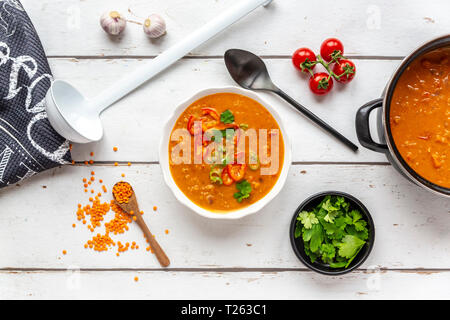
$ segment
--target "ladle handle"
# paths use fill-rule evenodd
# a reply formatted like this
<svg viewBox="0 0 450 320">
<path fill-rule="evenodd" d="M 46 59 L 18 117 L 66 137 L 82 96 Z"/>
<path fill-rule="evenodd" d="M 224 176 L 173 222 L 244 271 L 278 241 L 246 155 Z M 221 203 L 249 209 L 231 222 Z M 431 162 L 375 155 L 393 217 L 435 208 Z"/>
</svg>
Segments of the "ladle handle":
<svg viewBox="0 0 450 320">
<path fill-rule="evenodd" d="M 353 151 L 355 152 L 358 150 L 358 146 L 357 146 L 344 136 L 313 113 L 303 106 L 296 101 L 287 94 L 278 88 L 274 92 L 284 99 L 288 102 L 304 115 L 319 126 L 327 131 L 332 135 L 343 143 Z"/>
<path fill-rule="evenodd" d="M 165 69 L 197 47 L 211 38 L 232 24 L 248 14 L 260 6 L 269 4 L 272 0 L 245 0 L 234 6 L 203 26 L 181 41 L 139 68 L 135 71 L 127 75 L 108 89 L 101 93 L 91 101 L 92 106 L 100 113 L 108 107 Z"/>
</svg>

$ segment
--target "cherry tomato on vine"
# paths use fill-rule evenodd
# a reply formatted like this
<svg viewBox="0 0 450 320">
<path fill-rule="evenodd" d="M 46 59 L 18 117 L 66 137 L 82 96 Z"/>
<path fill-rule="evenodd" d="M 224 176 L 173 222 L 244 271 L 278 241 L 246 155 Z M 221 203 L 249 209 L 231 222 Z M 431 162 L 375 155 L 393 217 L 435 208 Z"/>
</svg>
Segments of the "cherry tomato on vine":
<svg viewBox="0 0 450 320">
<path fill-rule="evenodd" d="M 338 63 L 334 64 L 332 71 L 339 77 L 334 79 L 339 82 L 342 83 L 347 83 L 351 81 L 354 77 L 356 73 L 356 69 L 355 65 L 352 61 L 345 59 L 341 59 Z"/>
<path fill-rule="evenodd" d="M 316 56 L 313 51 L 308 48 L 300 48 L 295 51 L 292 57 L 292 61 L 294 66 L 300 71 L 304 72 L 309 73 L 308 70 L 312 70 L 315 66 L 314 62 L 316 62 Z"/>
<path fill-rule="evenodd" d="M 328 74 L 324 72 L 314 74 L 310 79 L 309 82 L 310 89 L 314 94 L 319 95 L 324 95 L 328 93 L 333 87 L 333 80 Z"/>
<path fill-rule="evenodd" d="M 322 44 L 320 50 L 320 54 L 323 59 L 327 62 L 330 62 L 333 58 L 334 57 L 338 58 L 344 54 L 344 48 L 342 42 L 336 38 L 327 38 Z"/>
</svg>

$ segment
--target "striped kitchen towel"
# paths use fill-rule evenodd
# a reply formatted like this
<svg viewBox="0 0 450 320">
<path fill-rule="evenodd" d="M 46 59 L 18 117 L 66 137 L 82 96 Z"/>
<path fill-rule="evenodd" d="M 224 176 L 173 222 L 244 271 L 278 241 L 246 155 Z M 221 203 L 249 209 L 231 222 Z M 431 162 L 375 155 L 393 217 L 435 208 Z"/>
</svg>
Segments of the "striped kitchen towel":
<svg viewBox="0 0 450 320">
<path fill-rule="evenodd" d="M 0 0 L 0 188 L 17 182 L 47 169 L 72 162 L 68 142 L 54 131 L 49 122 L 45 110 L 45 96 L 52 79 L 51 71 L 39 38 L 29 18 L 19 0 Z"/>
</svg>

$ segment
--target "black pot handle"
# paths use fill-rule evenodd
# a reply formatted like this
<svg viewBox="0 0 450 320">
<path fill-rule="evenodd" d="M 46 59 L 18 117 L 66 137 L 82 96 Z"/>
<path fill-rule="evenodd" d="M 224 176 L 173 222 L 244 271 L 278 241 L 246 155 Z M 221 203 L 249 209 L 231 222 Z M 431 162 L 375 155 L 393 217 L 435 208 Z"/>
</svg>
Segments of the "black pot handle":
<svg viewBox="0 0 450 320">
<path fill-rule="evenodd" d="M 383 99 L 377 99 L 369 102 L 360 108 L 357 112 L 355 121 L 357 137 L 362 146 L 374 151 L 383 153 L 387 152 L 388 148 L 387 145 L 377 143 L 373 140 L 371 136 L 369 122 L 369 118 L 370 114 L 374 109 L 382 107 L 383 103 Z"/>
</svg>

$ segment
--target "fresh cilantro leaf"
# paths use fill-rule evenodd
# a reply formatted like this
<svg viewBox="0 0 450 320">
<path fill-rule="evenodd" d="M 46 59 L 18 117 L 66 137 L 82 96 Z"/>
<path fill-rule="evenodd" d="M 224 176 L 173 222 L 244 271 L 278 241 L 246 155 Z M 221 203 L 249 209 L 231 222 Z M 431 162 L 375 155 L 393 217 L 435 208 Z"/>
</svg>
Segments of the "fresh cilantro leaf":
<svg viewBox="0 0 450 320">
<path fill-rule="evenodd" d="M 358 238 L 358 237 L 351 235 L 346 235 L 342 240 L 342 241 L 339 245 L 339 249 L 338 254 L 342 257 L 344 257 L 348 259 L 352 258 L 365 243 L 365 241 Z"/>
<path fill-rule="evenodd" d="M 322 244 L 320 248 L 321 257 L 323 262 L 327 263 L 331 263 L 334 257 L 335 257 L 336 251 L 335 247 L 331 244 Z"/>
<path fill-rule="evenodd" d="M 359 238 L 362 240 L 367 240 L 369 236 L 369 233 L 367 228 L 365 228 L 361 231 L 357 231 L 355 226 L 354 225 L 350 225 L 346 227 L 345 231 L 349 234 Z"/>
<path fill-rule="evenodd" d="M 336 211 L 340 208 L 339 207 L 335 207 L 331 202 L 331 198 L 326 201 L 326 202 L 322 204 L 322 208 L 328 212 L 332 211 Z"/>
<path fill-rule="evenodd" d="M 302 235 L 303 241 L 307 242 L 310 241 L 312 236 L 314 232 L 313 229 L 306 229 L 304 226 L 302 230 Z"/>
<path fill-rule="evenodd" d="M 332 239 L 336 239 L 339 240 L 343 238 L 345 234 L 344 228 L 340 228 L 335 225 L 335 224 L 324 222 L 322 222 L 322 224 L 329 239 L 334 240 Z"/>
<path fill-rule="evenodd" d="M 240 181 L 242 182 L 236 183 L 236 187 L 238 190 L 239 191 L 233 194 L 234 198 L 240 203 L 241 203 L 243 199 L 249 198 L 250 194 L 252 190 L 251 184 L 247 181 L 245 180 Z"/>
<path fill-rule="evenodd" d="M 297 222 L 295 230 L 294 235 L 295 238 L 299 238 L 301 236 L 303 228 L 301 224 L 298 222 Z"/>
<path fill-rule="evenodd" d="M 331 223 L 333 223 L 335 218 L 336 218 L 337 214 L 338 216 L 339 211 L 329 211 L 325 217 L 324 218 L 325 221 Z"/>
<path fill-rule="evenodd" d="M 330 267 L 333 268 L 342 268 L 346 266 L 347 264 L 347 262 L 345 261 L 341 262 L 334 262 L 330 263 Z"/>
<path fill-rule="evenodd" d="M 339 217 L 335 219 L 334 223 L 337 228 L 339 228 L 344 229 L 346 225 L 347 225 L 352 223 L 352 219 L 350 217 L 342 215 L 342 216 Z"/>
<path fill-rule="evenodd" d="M 225 110 L 225 111 L 221 113 L 220 117 L 220 121 L 225 124 L 229 124 L 234 122 L 234 117 L 233 113 L 229 110 Z"/>
<path fill-rule="evenodd" d="M 323 228 L 321 224 L 314 224 L 312 227 L 312 233 L 310 243 L 310 249 L 312 252 L 316 252 L 318 250 L 324 239 L 324 235 Z"/>
<path fill-rule="evenodd" d="M 363 231 L 365 228 L 367 224 L 367 222 L 363 220 L 360 220 L 354 223 L 354 224 L 356 231 Z"/>
<path fill-rule="evenodd" d="M 319 252 L 312 252 L 309 248 L 309 246 L 305 245 L 304 250 L 306 255 L 310 257 L 311 262 L 314 263 L 320 255 Z"/>
<path fill-rule="evenodd" d="M 362 218 L 362 214 L 357 210 L 352 210 L 349 214 L 352 218 L 353 219 L 353 223 L 354 223 Z"/>
<path fill-rule="evenodd" d="M 297 219 L 298 220 L 303 224 L 306 229 L 311 229 L 312 225 L 314 224 L 318 224 L 319 222 L 314 213 L 305 211 L 302 211 L 299 215 Z"/>
</svg>

